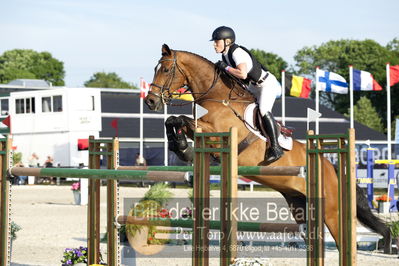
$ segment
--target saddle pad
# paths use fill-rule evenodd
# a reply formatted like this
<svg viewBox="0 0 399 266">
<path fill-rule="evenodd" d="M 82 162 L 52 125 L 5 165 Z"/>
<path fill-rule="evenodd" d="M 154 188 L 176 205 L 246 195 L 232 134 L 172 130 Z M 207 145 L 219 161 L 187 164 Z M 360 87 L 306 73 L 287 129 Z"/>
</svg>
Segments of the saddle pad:
<svg viewBox="0 0 399 266">
<path fill-rule="evenodd" d="M 254 125 L 254 108 L 256 107 L 256 103 L 251 103 L 253 104 L 248 105 L 244 113 L 244 120 L 246 121 L 245 126 L 246 124 L 247 129 L 253 133 L 264 141 L 267 142 L 267 138 L 264 137 L 261 133 Z M 287 150 L 292 150 L 293 142 L 292 138 L 291 137 L 287 137 L 282 134 L 279 134 L 278 140 L 281 147 Z"/>
</svg>

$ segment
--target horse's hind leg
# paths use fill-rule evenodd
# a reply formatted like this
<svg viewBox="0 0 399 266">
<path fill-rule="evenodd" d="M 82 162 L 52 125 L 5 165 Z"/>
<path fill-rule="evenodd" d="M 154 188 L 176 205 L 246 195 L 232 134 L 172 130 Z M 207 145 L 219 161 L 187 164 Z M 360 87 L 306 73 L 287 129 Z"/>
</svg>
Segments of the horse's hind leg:
<svg viewBox="0 0 399 266">
<path fill-rule="evenodd" d="M 384 237 L 384 254 L 391 254 L 392 250 L 392 237 L 390 229 L 381 219 L 374 215 L 369 207 L 367 199 L 362 190 L 358 185 L 357 188 L 357 217 L 360 222 L 375 232 L 378 233 Z"/>
</svg>

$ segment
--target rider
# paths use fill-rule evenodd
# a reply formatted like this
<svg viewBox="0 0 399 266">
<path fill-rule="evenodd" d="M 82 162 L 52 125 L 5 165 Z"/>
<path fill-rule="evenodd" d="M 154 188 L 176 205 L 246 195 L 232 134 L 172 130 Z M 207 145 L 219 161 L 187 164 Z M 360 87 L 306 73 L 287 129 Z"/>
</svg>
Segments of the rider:
<svg viewBox="0 0 399 266">
<path fill-rule="evenodd" d="M 279 159 L 284 153 L 278 142 L 278 137 L 277 126 L 271 112 L 276 97 L 281 91 L 281 87 L 274 75 L 258 62 L 248 49 L 239 45 L 235 44 L 235 34 L 232 28 L 222 26 L 215 29 L 213 33 L 210 41 L 214 41 L 214 48 L 217 53 L 222 53 L 222 61 L 218 61 L 215 65 L 219 68 L 242 80 L 244 83 L 248 84 L 248 90 L 256 97 L 261 115 L 262 115 L 266 132 L 270 139 L 271 147 L 267 150 L 266 159 L 266 163 L 271 163 Z"/>
</svg>

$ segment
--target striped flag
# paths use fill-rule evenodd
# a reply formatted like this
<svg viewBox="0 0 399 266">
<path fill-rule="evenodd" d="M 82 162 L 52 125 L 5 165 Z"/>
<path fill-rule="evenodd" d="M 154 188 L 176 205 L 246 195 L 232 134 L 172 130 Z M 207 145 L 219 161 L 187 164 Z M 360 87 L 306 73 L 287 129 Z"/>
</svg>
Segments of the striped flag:
<svg viewBox="0 0 399 266">
<path fill-rule="evenodd" d="M 399 65 L 395 65 L 397 66 L 390 66 L 390 86 L 392 86 L 399 82 Z"/>
<path fill-rule="evenodd" d="M 311 90 L 311 84 L 312 80 L 303 77 L 292 75 L 287 73 L 285 76 L 285 93 L 295 97 L 308 98 Z"/>
<path fill-rule="evenodd" d="M 353 90 L 356 91 L 382 91 L 382 87 L 375 81 L 371 73 L 364 71 L 353 69 Z"/>
<path fill-rule="evenodd" d="M 143 78 L 140 78 L 140 98 L 145 98 L 147 96 L 150 86 L 150 84 L 146 82 Z"/>
</svg>

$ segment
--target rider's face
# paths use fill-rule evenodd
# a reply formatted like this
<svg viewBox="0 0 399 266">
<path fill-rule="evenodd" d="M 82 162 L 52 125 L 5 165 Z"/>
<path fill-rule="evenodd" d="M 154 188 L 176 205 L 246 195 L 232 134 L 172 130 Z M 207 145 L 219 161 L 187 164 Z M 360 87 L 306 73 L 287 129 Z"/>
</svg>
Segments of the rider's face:
<svg viewBox="0 0 399 266">
<path fill-rule="evenodd" d="M 224 40 L 215 40 L 213 45 L 216 52 L 217 53 L 221 53 L 224 49 Z"/>
</svg>

